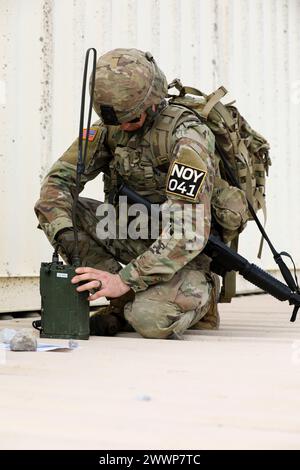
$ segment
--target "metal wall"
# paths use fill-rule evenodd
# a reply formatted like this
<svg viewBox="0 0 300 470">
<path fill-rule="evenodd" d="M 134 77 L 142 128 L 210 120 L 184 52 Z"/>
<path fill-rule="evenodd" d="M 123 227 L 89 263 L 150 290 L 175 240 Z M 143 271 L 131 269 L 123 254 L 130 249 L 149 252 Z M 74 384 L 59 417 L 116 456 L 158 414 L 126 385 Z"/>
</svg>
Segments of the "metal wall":
<svg viewBox="0 0 300 470">
<path fill-rule="evenodd" d="M 300 0 L 284 0 L 0 0 L 0 195 L 0 251 L 0 311 L 36 308 L 38 304 L 37 279 L 40 261 L 47 260 L 51 252 L 43 234 L 36 230 L 37 222 L 33 213 L 33 206 L 38 197 L 40 184 L 49 167 L 69 145 L 77 135 L 84 53 L 88 47 L 95 46 L 100 54 L 114 47 L 134 47 L 151 51 L 170 80 L 179 76 L 184 83 L 196 86 L 208 92 L 223 84 L 230 92 L 229 100 L 236 99 L 239 108 L 252 125 L 271 141 L 273 163 L 268 184 L 268 229 L 278 249 L 289 249 L 300 268 L 300 257 L 298 246 L 300 230 L 300 187 L 299 183 L 300 164 Z M 241 250 L 245 255 L 255 257 L 259 238 L 253 225 L 241 239 Z M 95 197 L 101 197 L 100 179 L 87 186 L 85 193 Z M 275 265 L 266 248 L 261 262 L 265 268 L 273 269 Z"/>
</svg>

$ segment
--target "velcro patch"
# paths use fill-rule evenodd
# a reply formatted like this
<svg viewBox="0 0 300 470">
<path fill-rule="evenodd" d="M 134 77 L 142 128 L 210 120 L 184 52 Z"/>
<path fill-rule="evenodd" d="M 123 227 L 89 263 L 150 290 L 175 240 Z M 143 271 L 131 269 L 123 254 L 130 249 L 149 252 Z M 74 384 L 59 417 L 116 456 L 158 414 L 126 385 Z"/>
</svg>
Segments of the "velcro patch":
<svg viewBox="0 0 300 470">
<path fill-rule="evenodd" d="M 92 128 L 90 128 L 89 133 L 88 141 L 93 141 L 95 138 L 97 134 L 98 129 Z M 86 140 L 87 134 L 87 129 L 83 129 L 83 140 Z"/>
<path fill-rule="evenodd" d="M 169 173 L 166 189 L 166 192 L 170 194 L 175 194 L 183 198 L 191 200 L 195 200 L 200 189 L 206 177 L 207 171 L 202 170 L 185 165 L 176 161 L 174 161 Z"/>
</svg>

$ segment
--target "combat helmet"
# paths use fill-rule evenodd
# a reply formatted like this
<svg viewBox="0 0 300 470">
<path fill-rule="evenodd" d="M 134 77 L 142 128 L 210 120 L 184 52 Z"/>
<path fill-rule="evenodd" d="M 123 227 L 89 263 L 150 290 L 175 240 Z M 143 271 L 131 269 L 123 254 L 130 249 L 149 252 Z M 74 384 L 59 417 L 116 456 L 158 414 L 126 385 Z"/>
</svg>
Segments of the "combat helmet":
<svg viewBox="0 0 300 470">
<path fill-rule="evenodd" d="M 168 89 L 167 81 L 164 74 L 157 65 L 151 53 L 133 49 L 118 48 L 108 52 L 100 57 L 97 62 L 93 103 L 94 109 L 97 113 L 107 125 L 116 125 L 133 120 L 153 104 L 158 104 L 166 97 Z"/>
</svg>

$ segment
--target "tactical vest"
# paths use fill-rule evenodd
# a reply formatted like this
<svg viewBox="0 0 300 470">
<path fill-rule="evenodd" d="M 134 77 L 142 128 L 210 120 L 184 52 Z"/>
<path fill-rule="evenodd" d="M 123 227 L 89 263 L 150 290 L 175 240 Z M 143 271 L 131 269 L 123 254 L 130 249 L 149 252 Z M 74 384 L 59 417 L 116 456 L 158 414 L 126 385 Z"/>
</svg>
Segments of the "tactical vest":
<svg viewBox="0 0 300 470">
<path fill-rule="evenodd" d="M 118 128 L 112 126 L 108 126 L 107 144 L 113 155 L 110 165 L 110 175 L 104 175 L 104 191 L 106 196 L 113 191 L 121 180 L 129 185 L 134 190 L 141 195 L 146 197 L 153 203 L 162 203 L 166 197 L 165 189 L 166 185 L 166 179 L 173 148 L 173 131 L 183 122 L 187 123 L 191 121 L 195 122 L 195 117 L 190 111 L 183 107 L 178 105 L 169 105 L 156 117 L 150 129 L 141 135 L 137 132 L 135 133 L 123 132 Z"/>
</svg>

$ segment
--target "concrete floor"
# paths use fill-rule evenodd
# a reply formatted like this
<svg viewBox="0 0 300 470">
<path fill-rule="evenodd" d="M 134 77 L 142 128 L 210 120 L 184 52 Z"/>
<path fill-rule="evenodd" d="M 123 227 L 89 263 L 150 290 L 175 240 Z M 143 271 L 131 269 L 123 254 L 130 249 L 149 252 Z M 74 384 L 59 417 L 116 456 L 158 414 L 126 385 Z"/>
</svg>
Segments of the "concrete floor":
<svg viewBox="0 0 300 470">
<path fill-rule="evenodd" d="M 293 324 L 289 322 L 291 310 L 289 306 L 265 295 L 236 298 L 231 305 L 221 305 L 221 330 L 214 332 L 188 331 L 184 341 L 145 340 L 134 334 L 125 334 L 112 338 L 96 338 L 80 343 L 80 349 L 67 352 L 8 352 L 0 357 L 0 449 L 300 449 L 300 320 Z M 0 328 L 30 326 L 32 319 L 16 319 L 8 321 L 0 320 Z M 66 341 L 52 340 L 56 344 L 67 344 Z"/>
</svg>

